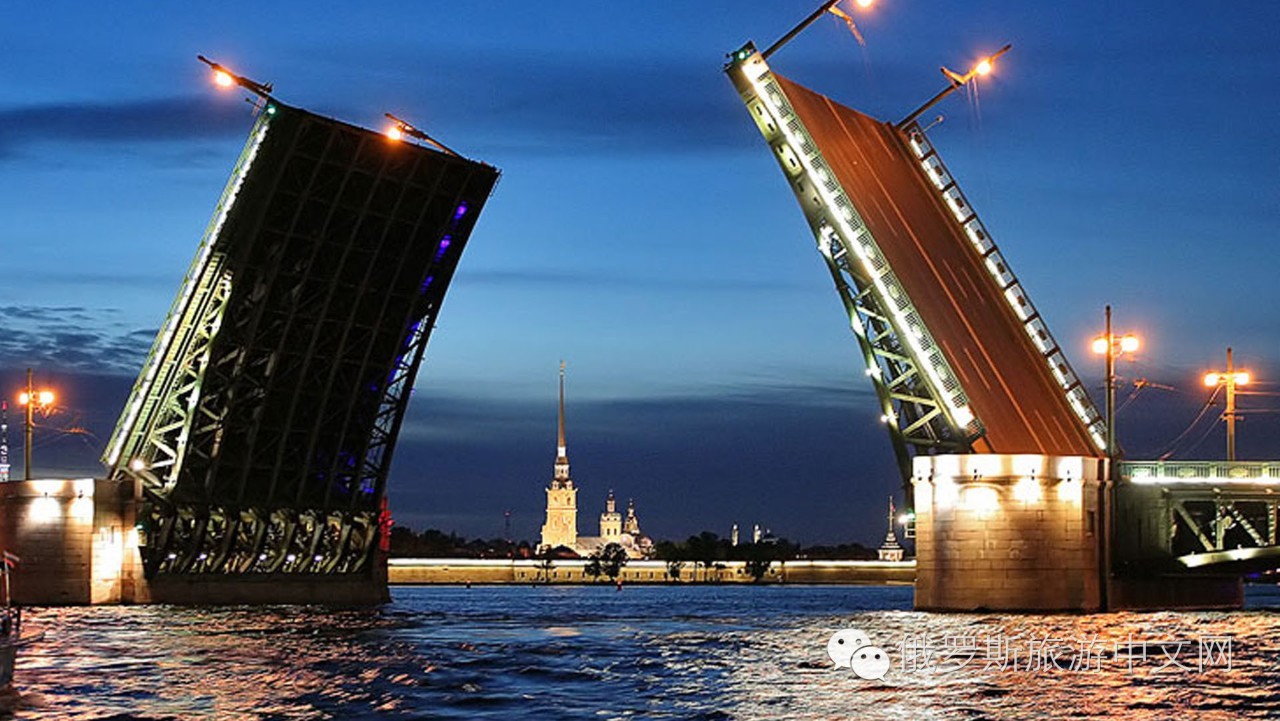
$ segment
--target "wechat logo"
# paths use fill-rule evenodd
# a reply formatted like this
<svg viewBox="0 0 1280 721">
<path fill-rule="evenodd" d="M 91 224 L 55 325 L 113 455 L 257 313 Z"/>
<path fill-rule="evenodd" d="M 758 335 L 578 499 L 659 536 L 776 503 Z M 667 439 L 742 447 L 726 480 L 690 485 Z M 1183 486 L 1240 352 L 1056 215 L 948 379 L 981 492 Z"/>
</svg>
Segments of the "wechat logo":
<svg viewBox="0 0 1280 721">
<path fill-rule="evenodd" d="M 868 636 L 859 629 L 843 629 L 832 635 L 827 645 L 828 655 L 837 668 L 850 668 L 862 679 L 870 679 L 882 680 L 891 665 L 887 652 L 877 646 L 872 645 Z"/>
</svg>

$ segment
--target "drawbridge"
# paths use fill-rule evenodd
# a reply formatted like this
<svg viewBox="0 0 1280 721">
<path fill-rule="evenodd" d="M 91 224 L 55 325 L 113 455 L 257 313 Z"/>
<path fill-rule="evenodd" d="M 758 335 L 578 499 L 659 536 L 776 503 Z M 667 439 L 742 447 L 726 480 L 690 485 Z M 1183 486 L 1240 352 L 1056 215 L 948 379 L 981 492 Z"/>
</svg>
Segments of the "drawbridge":
<svg viewBox="0 0 1280 721">
<path fill-rule="evenodd" d="M 136 489 L 141 567 L 157 601 L 284 600 L 276 591 L 300 580 L 315 590 L 289 597 L 295 600 L 354 599 L 387 594 L 374 560 L 384 529 L 386 478 L 413 384 L 459 257 L 500 173 L 494 167 L 462 157 L 442 146 L 425 147 L 289 106 L 268 95 L 269 87 L 239 80 L 260 96 L 257 118 L 174 303 L 155 340 L 104 454 L 110 478 Z M 252 581 L 261 593 L 237 596 L 220 592 L 238 581 Z M 347 585 L 350 594 L 326 596 L 325 584 Z M 166 598 L 164 588 L 200 589 Z"/>
</svg>

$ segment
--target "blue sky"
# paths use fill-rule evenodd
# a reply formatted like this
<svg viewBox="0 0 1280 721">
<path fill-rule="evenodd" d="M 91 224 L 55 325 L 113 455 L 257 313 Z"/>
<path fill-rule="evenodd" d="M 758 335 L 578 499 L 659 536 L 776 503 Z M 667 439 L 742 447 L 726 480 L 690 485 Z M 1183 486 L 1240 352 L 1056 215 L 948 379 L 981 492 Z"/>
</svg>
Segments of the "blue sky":
<svg viewBox="0 0 1280 721">
<path fill-rule="evenodd" d="M 535 537 L 553 457 L 557 361 L 569 360 L 569 451 L 587 526 L 608 489 L 636 500 L 645 530 L 664 538 L 758 522 L 801 541 L 880 540 L 880 506 L 898 482 L 853 340 L 795 200 L 721 70 L 724 55 L 750 39 L 766 46 L 817 6 L 808 0 L 766 2 L 392 3 L 371 11 L 356 3 L 217 3 L 158 10 L 154 3 L 6 3 L 0 14 L 0 388 L 16 388 L 27 365 L 62 389 L 62 409 L 45 423 L 88 433 L 46 432 L 35 446 L 44 471 L 90 473 L 151 339 L 172 300 L 252 120 L 240 96 L 215 93 L 195 55 L 200 52 L 275 88 L 281 100 L 371 127 L 389 110 L 505 173 L 466 250 L 420 376 L 391 477 L 392 509 L 401 523 L 496 536 L 509 507 L 516 536 Z M 937 109 L 946 118 L 930 135 L 1099 402 L 1101 365 L 1085 352 L 1107 302 L 1115 306 L 1117 329 L 1140 331 L 1147 347 L 1120 372 L 1175 388 L 1142 390 L 1121 412 L 1119 434 L 1132 457 L 1156 455 L 1191 422 L 1206 399 L 1197 375 L 1223 365 L 1226 346 L 1261 380 L 1280 379 L 1280 289 L 1273 247 L 1280 236 L 1280 142 L 1270 124 L 1278 109 L 1280 7 L 1272 3 L 881 2 L 857 16 L 865 48 L 834 18 L 825 18 L 772 58 L 773 68 L 870 114 L 897 120 L 944 86 L 938 65 L 960 69 L 1009 41 L 1014 47 L 973 98 L 958 94 Z M 1241 399 L 1253 412 L 1240 427 L 1241 457 L 1280 457 L 1280 400 L 1262 394 Z M 1219 455 L 1224 431 L 1205 422 L 1183 442 L 1183 455 Z"/>
</svg>

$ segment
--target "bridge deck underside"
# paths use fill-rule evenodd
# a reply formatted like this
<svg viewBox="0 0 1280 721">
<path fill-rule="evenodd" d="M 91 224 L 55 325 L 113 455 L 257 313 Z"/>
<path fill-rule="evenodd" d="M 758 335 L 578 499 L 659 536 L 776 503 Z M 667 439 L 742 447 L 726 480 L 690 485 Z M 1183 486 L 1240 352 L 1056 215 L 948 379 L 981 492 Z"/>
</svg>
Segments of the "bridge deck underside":
<svg viewBox="0 0 1280 721">
<path fill-rule="evenodd" d="M 947 359 L 968 396 L 974 413 L 987 430 L 975 451 L 1094 456 L 1099 452 L 1050 373 L 1045 359 L 1026 334 L 963 231 L 926 182 L 895 129 L 774 74 L 819 147 Z"/>
</svg>

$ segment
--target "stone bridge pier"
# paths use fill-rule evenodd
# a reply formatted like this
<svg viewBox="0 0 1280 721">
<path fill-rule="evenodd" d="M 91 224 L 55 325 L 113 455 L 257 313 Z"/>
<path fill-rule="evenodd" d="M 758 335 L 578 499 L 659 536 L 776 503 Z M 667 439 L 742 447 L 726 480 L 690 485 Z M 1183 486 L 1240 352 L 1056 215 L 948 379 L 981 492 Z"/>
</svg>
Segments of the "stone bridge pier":
<svg viewBox="0 0 1280 721">
<path fill-rule="evenodd" d="M 1107 459 L 1071 456 L 967 454 L 916 457 L 914 464 L 917 564 L 915 606 L 922 610 L 971 611 L 1079 611 L 1236 608 L 1243 606 L 1242 573 L 1280 562 L 1273 540 L 1276 526 L 1274 495 L 1243 478 L 1188 478 L 1164 482 L 1139 463 L 1120 463 L 1120 481 L 1110 482 Z M 1223 540 L 1235 539 L 1241 547 L 1225 549 Z"/>
</svg>

